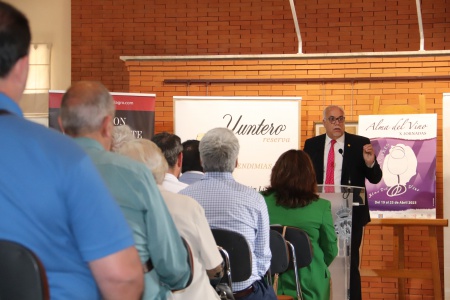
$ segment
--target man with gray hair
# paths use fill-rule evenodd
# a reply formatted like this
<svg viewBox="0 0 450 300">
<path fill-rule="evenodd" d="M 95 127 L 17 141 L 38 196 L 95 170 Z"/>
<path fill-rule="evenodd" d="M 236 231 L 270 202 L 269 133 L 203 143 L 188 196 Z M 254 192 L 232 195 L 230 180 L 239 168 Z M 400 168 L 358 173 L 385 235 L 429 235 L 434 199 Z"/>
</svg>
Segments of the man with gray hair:
<svg viewBox="0 0 450 300">
<path fill-rule="evenodd" d="M 161 150 L 165 157 L 169 167 L 164 179 L 162 186 L 167 190 L 171 192 L 176 193 L 188 186 L 188 185 L 178 180 L 180 175 L 183 161 L 183 147 L 181 143 L 181 139 L 177 135 L 166 132 L 161 133 L 157 134 L 151 139 Z"/>
<path fill-rule="evenodd" d="M 60 121 L 63 131 L 75 138 L 76 143 L 86 151 L 93 161 L 116 200 L 119 204 L 133 232 L 135 243 L 143 265 L 145 274 L 145 291 L 142 299 L 167 299 L 170 295 L 170 290 L 184 288 L 190 277 L 190 267 L 188 263 L 186 250 L 165 204 L 158 190 L 150 170 L 144 165 L 136 161 L 109 151 L 112 139 L 115 104 L 109 92 L 100 82 L 78 82 L 71 86 L 64 95 L 62 100 Z"/>
<path fill-rule="evenodd" d="M 270 239 L 269 235 L 270 229 L 268 211 L 263 197 L 253 189 L 235 181 L 232 174 L 236 166 L 239 152 L 239 141 L 231 130 L 224 128 L 216 128 L 207 132 L 200 142 L 199 150 L 202 163 L 206 176 L 200 181 L 195 182 L 180 192 L 195 199 L 202 205 L 211 228 L 222 228 L 243 234 L 252 249 L 252 274 L 248 280 L 241 282 L 233 282 L 233 292 L 236 299 L 256 300 L 277 299 L 273 289 L 267 285 L 263 278 L 270 266 L 271 254 L 269 243 Z"/>
<path fill-rule="evenodd" d="M 382 178 L 382 171 L 376 159 L 375 152 L 368 138 L 352 134 L 345 132 L 345 115 L 344 111 L 341 107 L 334 105 L 330 105 L 325 108 L 323 112 L 323 123 L 327 133 L 306 140 L 303 149 L 310 157 L 313 163 L 316 175 L 317 184 L 342 185 L 349 185 L 365 187 L 366 178 L 370 183 L 377 184 Z M 364 231 L 364 227 L 370 220 L 369 208 L 367 203 L 364 205 L 353 206 L 352 221 L 351 244 L 350 283 L 350 299 L 355 300 L 362 299 L 361 286 L 361 281 L 359 269 L 360 253 L 360 246 L 362 242 Z"/>
</svg>

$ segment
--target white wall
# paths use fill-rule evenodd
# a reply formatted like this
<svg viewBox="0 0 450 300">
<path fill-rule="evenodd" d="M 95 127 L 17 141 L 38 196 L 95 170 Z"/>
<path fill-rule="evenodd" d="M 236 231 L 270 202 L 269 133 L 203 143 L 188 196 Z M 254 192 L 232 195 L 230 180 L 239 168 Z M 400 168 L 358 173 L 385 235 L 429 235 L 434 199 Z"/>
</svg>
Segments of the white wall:
<svg viewBox="0 0 450 300">
<path fill-rule="evenodd" d="M 70 86 L 71 82 L 71 0 L 5 0 L 9 3 L 13 5 L 24 13 L 28 18 L 32 33 L 32 43 L 52 43 L 51 62 L 50 89 L 59 90 L 65 90 Z"/>
</svg>

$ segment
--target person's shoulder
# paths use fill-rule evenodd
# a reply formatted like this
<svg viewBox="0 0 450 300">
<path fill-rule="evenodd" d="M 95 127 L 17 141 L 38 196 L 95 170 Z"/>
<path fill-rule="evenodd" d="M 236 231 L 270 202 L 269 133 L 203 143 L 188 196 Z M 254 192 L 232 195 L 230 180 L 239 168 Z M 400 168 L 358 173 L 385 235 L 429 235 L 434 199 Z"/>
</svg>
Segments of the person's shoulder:
<svg viewBox="0 0 450 300">
<path fill-rule="evenodd" d="M 48 128 L 40 124 L 18 117 L 13 122 L 15 123 L 10 126 L 15 130 L 14 134 L 16 139 L 23 139 L 25 144 L 35 151 L 41 151 L 54 159 L 51 160 L 57 161 L 59 159 L 65 159 L 70 158 L 69 161 L 77 161 L 77 158 L 82 158 L 86 156 L 85 152 L 71 138 L 52 128 Z"/>
<path fill-rule="evenodd" d="M 314 144 L 321 143 L 325 141 L 325 138 L 326 134 L 323 134 L 309 138 L 305 140 L 305 145 L 309 145 Z"/>
<path fill-rule="evenodd" d="M 316 135 L 318 136 L 311 137 L 307 139 L 306 140 L 306 141 L 310 141 L 310 142 L 314 141 L 318 141 L 319 140 L 324 139 L 325 135 L 325 132 L 324 134 Z"/>
<path fill-rule="evenodd" d="M 239 191 L 244 194 L 252 197 L 263 198 L 261 194 L 260 193 L 256 191 L 256 189 L 238 182 L 236 181 L 234 182 L 235 188 L 235 189 Z"/>
<path fill-rule="evenodd" d="M 325 207 L 331 207 L 331 202 L 329 200 L 321 198 L 318 198 L 320 199 L 316 199 L 318 200 L 316 201 L 311 202 L 314 203 L 318 206 Z"/>
<path fill-rule="evenodd" d="M 175 200 L 176 201 L 182 202 L 184 206 L 188 207 L 197 208 L 202 206 L 195 200 L 191 197 L 183 194 L 175 193 L 168 191 L 164 189 L 160 189 L 160 191 L 163 196 L 166 195 L 167 195 L 167 197 Z"/>
<path fill-rule="evenodd" d="M 370 139 L 366 137 L 359 135 L 354 134 L 346 132 L 345 133 L 345 138 L 347 143 L 347 141 L 360 142 L 365 142 L 365 144 L 368 140 L 370 143 Z"/>
<path fill-rule="evenodd" d="M 260 207 L 260 205 L 262 205 L 266 206 L 266 202 L 262 194 L 258 192 L 257 192 L 255 188 L 238 183 L 237 183 L 239 187 L 240 196 L 248 202 L 246 203 L 251 203 L 255 204 L 255 207 Z"/>
<path fill-rule="evenodd" d="M 98 163 L 109 165 L 110 167 L 122 172 L 125 181 L 127 177 L 126 173 L 127 174 L 133 174 L 133 176 L 128 178 L 135 180 L 138 180 L 142 178 L 145 178 L 149 176 L 152 177 L 150 170 L 142 163 L 121 154 L 116 153 L 108 151 L 105 151 L 101 153 L 100 157 L 103 158 L 103 161 Z"/>
<path fill-rule="evenodd" d="M 204 215 L 204 209 L 196 200 L 189 196 L 177 193 L 174 193 L 165 189 L 164 187 L 159 187 L 159 190 L 169 209 L 169 210 L 173 211 L 175 208 L 177 211 L 182 210 L 186 216 L 194 216 L 199 213 Z"/>
</svg>

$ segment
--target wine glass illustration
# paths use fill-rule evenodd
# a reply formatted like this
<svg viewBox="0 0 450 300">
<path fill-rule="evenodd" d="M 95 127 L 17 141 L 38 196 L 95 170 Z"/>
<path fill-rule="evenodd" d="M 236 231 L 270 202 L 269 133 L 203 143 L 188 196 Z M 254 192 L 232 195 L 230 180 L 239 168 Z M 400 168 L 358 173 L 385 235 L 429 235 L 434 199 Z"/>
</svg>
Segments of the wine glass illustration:
<svg viewBox="0 0 450 300">
<path fill-rule="evenodd" d="M 385 159 L 383 165 L 383 177 L 384 181 L 389 188 L 386 194 L 391 197 L 402 195 L 407 191 L 406 184 L 416 173 L 417 163 L 417 159 L 411 147 L 402 144 L 398 144 L 391 147 L 388 154 Z"/>
</svg>

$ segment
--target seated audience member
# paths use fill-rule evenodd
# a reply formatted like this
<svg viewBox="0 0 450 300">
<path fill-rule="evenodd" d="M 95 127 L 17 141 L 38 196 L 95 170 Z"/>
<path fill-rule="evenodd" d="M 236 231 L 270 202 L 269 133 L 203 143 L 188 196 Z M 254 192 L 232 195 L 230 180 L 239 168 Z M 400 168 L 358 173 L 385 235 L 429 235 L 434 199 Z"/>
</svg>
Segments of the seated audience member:
<svg viewBox="0 0 450 300">
<path fill-rule="evenodd" d="M 55 131 L 25 119 L 19 104 L 26 84 L 31 36 L 27 18 L 13 6 L 0 1 L 0 133 L 1 138 L 0 155 L 0 239 L 12 241 L 23 245 L 35 253 L 40 259 L 46 271 L 51 299 L 140 299 L 143 287 L 142 267 L 134 243 L 130 229 L 120 209 L 111 196 L 91 160 L 71 139 Z"/>
<path fill-rule="evenodd" d="M 337 255 L 337 240 L 331 212 L 331 204 L 328 200 L 320 199 L 317 193 L 317 186 L 315 172 L 311 160 L 306 152 L 299 150 L 288 150 L 279 157 L 271 172 L 270 185 L 263 193 L 267 204 L 271 224 L 278 224 L 300 228 L 307 232 L 310 238 L 314 255 L 313 260 L 309 266 L 299 269 L 304 300 L 328 300 L 330 296 L 330 273 L 328 267 Z M 280 275 L 278 289 L 278 293 L 292 296 L 296 299 L 296 288 L 295 275 L 292 269 Z"/>
<path fill-rule="evenodd" d="M 114 126 L 113 133 L 112 131 L 111 151 L 115 153 L 117 149 L 121 147 L 121 145 L 131 140 L 134 140 L 135 138 L 131 128 L 127 125 L 121 125 L 117 126 Z"/>
<path fill-rule="evenodd" d="M 157 134 L 151 140 L 161 149 L 168 164 L 168 170 L 163 181 L 162 186 L 167 190 L 176 193 L 188 186 L 188 185 L 179 181 L 178 178 L 180 176 L 183 159 L 183 155 L 182 153 L 183 149 L 180 138 L 177 135 L 164 132 Z"/>
<path fill-rule="evenodd" d="M 145 287 L 143 299 L 166 299 L 172 289 L 183 289 L 190 278 L 190 267 L 187 260 L 187 252 L 165 204 L 158 190 L 152 175 L 146 166 L 133 160 L 118 154 L 110 152 L 113 127 L 112 121 L 115 113 L 114 102 L 109 92 L 100 82 L 78 82 L 71 86 L 63 97 L 61 105 L 61 121 L 63 132 L 75 138 L 76 143 L 86 151 L 93 161 L 122 210 L 133 231 L 135 243 L 144 266 L 145 278 Z"/>
<path fill-rule="evenodd" d="M 204 176 L 203 168 L 201 165 L 199 149 L 199 145 L 200 141 L 196 140 L 188 140 L 182 143 L 183 149 L 183 159 L 181 172 L 182 172 L 181 176 L 179 177 L 179 181 L 187 184 L 191 184 L 202 179 Z"/>
<path fill-rule="evenodd" d="M 231 130 L 224 128 L 216 128 L 207 132 L 202 139 L 199 147 L 202 164 L 205 171 L 205 178 L 189 186 L 180 192 L 195 199 L 202 205 L 211 228 L 221 228 L 241 233 L 247 240 L 252 250 L 252 273 L 249 279 L 243 282 L 233 282 L 233 291 L 236 299 L 261 300 L 277 298 L 272 288 L 268 286 L 263 277 L 266 273 L 270 265 L 271 256 L 269 230 L 269 219 L 266 205 L 262 196 L 253 189 L 238 183 L 234 180 L 232 173 L 236 167 L 239 150 L 239 141 Z"/>
<path fill-rule="evenodd" d="M 166 190 L 161 186 L 168 168 L 168 165 L 159 147 L 154 143 L 149 140 L 143 139 L 137 139 L 121 145 L 117 152 L 143 163 L 151 170 L 174 221 L 182 237 L 184 237 L 190 246 L 193 257 L 194 273 L 193 279 L 189 287 L 181 291 L 173 293 L 174 299 L 219 299 L 219 296 L 211 285 L 208 276 L 212 279 L 216 277 L 221 278 L 223 274 L 222 267 L 222 258 L 219 252 L 205 215 L 203 208 L 193 199 L 187 196 L 170 192 Z"/>
</svg>

